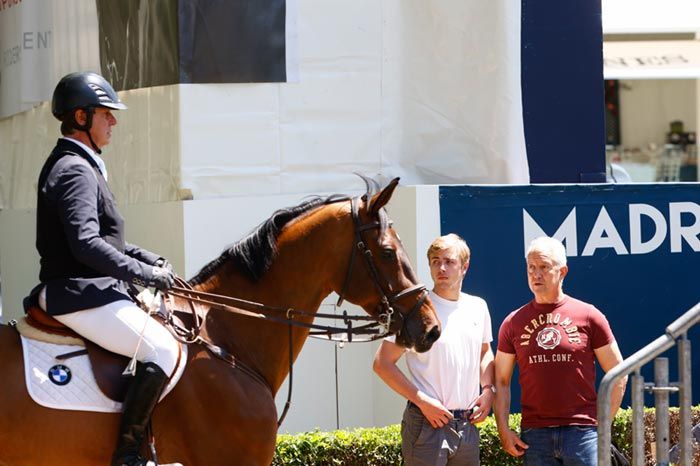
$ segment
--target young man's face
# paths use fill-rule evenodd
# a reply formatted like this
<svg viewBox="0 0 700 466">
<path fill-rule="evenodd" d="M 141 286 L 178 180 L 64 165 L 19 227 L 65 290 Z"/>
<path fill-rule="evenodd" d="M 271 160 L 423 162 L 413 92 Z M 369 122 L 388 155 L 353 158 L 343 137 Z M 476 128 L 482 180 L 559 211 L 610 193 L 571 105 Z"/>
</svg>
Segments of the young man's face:
<svg viewBox="0 0 700 466">
<path fill-rule="evenodd" d="M 452 248 L 448 248 L 431 253 L 429 260 L 430 269 L 435 288 L 450 289 L 455 287 L 461 289 L 461 284 L 468 267 L 469 263 L 462 263 L 460 257 Z"/>
</svg>

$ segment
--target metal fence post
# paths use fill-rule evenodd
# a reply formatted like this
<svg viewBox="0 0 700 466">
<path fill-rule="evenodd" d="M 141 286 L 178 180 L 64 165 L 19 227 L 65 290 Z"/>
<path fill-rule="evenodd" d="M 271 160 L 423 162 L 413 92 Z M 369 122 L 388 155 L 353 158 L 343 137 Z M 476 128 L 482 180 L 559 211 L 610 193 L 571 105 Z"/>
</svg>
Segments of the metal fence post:
<svg viewBox="0 0 700 466">
<path fill-rule="evenodd" d="M 669 424 L 669 358 L 659 357 L 654 360 L 654 367 L 655 385 L 653 389 L 655 400 L 655 422 L 656 444 L 656 462 L 657 466 L 668 466 L 669 462 L 670 435 Z"/>
<path fill-rule="evenodd" d="M 637 368 L 636 373 L 631 378 L 631 383 L 632 419 L 632 466 L 645 466 L 644 443 L 644 378 L 640 373 L 640 369 Z"/>
<path fill-rule="evenodd" d="M 680 456 L 680 464 L 684 466 L 692 464 L 693 450 L 692 444 L 691 401 L 692 396 L 691 373 L 691 343 L 685 332 L 682 337 L 678 342 L 679 372 L 679 408 L 680 437 L 679 442 L 681 447 Z"/>
</svg>

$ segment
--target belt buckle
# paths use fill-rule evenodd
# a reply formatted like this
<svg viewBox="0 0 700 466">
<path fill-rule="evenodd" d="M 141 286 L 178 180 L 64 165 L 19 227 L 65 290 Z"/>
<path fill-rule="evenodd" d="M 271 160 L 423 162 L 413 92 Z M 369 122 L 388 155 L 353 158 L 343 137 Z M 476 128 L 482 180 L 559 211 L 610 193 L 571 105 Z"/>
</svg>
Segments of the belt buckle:
<svg viewBox="0 0 700 466">
<path fill-rule="evenodd" d="M 471 415 L 471 410 L 451 410 L 452 415 L 453 413 L 453 418 L 456 420 L 468 420 L 470 415 Z"/>
</svg>

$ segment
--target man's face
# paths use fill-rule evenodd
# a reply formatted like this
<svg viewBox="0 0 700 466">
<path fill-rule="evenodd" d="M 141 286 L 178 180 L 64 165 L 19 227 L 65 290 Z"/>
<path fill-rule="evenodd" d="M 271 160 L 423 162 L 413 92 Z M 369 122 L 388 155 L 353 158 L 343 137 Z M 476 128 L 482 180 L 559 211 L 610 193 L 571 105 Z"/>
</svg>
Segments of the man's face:
<svg viewBox="0 0 700 466">
<path fill-rule="evenodd" d="M 531 290 L 535 296 L 553 296 L 558 295 L 561 281 L 566 273 L 567 266 L 560 266 L 556 264 L 548 257 L 538 252 L 534 251 L 527 256 L 527 269 L 528 283 Z"/>
<path fill-rule="evenodd" d="M 90 132 L 93 141 L 98 148 L 101 148 L 109 144 L 111 137 L 111 132 L 112 126 L 116 125 L 117 121 L 110 109 L 100 107 L 96 107 L 94 112 Z M 76 122 L 82 125 L 86 124 L 87 117 L 86 113 L 82 108 L 76 111 L 75 117 Z"/>
<path fill-rule="evenodd" d="M 450 248 L 440 250 L 433 252 L 429 258 L 430 269 L 432 278 L 436 288 L 452 288 L 456 287 L 461 288 L 461 282 L 465 274 L 468 267 L 468 262 L 463 264 L 457 252 Z"/>
</svg>

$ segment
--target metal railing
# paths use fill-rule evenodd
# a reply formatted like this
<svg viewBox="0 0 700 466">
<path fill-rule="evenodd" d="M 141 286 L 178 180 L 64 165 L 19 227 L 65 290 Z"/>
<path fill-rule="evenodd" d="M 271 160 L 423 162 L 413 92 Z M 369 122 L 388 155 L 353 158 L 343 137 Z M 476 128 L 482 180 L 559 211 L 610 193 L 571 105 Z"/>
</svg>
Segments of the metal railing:
<svg viewBox="0 0 700 466">
<path fill-rule="evenodd" d="M 644 390 L 654 393 L 656 413 L 656 460 L 658 466 L 667 466 L 669 462 L 669 397 L 671 392 L 679 392 L 680 422 L 680 466 L 692 466 L 691 398 L 692 394 L 691 379 L 691 343 L 687 336 L 688 330 L 700 321 L 700 302 L 666 328 L 666 333 L 624 360 L 608 372 L 603 378 L 599 388 L 597 405 L 598 421 L 598 466 L 611 466 L 611 415 L 610 411 L 612 390 L 620 379 L 634 372 L 631 378 L 631 392 L 633 416 L 632 421 L 632 466 L 641 466 L 645 465 L 644 442 Z M 668 383 L 668 358 L 656 358 L 678 343 L 679 382 Z M 645 383 L 640 368 L 655 358 L 654 372 L 655 376 L 655 383 Z"/>
</svg>

